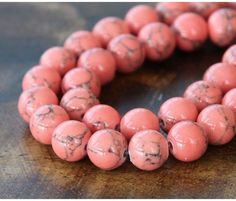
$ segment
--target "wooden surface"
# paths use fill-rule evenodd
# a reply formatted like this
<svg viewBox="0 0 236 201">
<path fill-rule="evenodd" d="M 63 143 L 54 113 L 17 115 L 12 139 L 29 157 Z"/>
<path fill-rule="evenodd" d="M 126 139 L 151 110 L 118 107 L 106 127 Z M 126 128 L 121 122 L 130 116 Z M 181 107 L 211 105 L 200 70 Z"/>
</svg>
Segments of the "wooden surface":
<svg viewBox="0 0 236 201">
<path fill-rule="evenodd" d="M 210 146 L 204 157 L 194 163 L 186 163 L 180 162 L 171 157 L 163 167 L 153 172 L 146 172 L 136 169 L 130 162 L 126 162 L 121 168 L 106 172 L 98 169 L 86 159 L 76 163 L 63 162 L 56 157 L 50 146 L 44 146 L 36 142 L 32 137 L 27 125 L 19 118 L 16 105 L 18 97 L 21 92 L 21 81 L 24 74 L 30 67 L 37 63 L 42 52 L 49 47 L 61 44 L 68 34 L 78 29 L 90 29 L 96 21 L 105 16 L 112 15 L 123 17 L 126 12 L 132 5 L 131 3 L 52 3 L 48 4 L 42 3 L 0 3 L 0 119 L 0 198 L 236 198 L 236 139 L 224 146 L 218 147 Z M 171 59 L 163 63 L 145 63 L 142 69 L 131 75 L 118 75 L 114 81 L 102 89 L 101 101 L 115 107 L 123 114 L 130 109 L 136 107 L 146 107 L 156 112 L 163 101 L 172 96 L 180 96 L 190 83 L 201 78 L 202 74 L 208 66 L 221 60 L 223 50 L 207 43 L 202 49 L 194 53 L 188 54 L 177 51 Z"/>
</svg>

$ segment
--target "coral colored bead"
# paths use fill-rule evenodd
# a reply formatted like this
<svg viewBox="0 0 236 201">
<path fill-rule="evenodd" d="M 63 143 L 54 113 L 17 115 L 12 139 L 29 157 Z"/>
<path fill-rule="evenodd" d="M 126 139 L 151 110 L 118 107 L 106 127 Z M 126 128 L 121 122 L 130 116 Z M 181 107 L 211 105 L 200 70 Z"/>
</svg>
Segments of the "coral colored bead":
<svg viewBox="0 0 236 201">
<path fill-rule="evenodd" d="M 170 150 L 172 154 L 173 154 L 175 158 L 181 161 L 188 162 L 194 161 L 198 159 L 206 152 L 208 145 L 208 139 L 207 135 L 205 131 L 200 125 L 195 122 L 189 121 L 183 121 L 174 125 L 171 129 L 168 134 L 168 141 L 170 144 Z"/>
<path fill-rule="evenodd" d="M 102 169 L 107 170 L 111 170 L 116 168 L 120 166 L 125 162 L 127 154 L 127 142 L 125 138 L 120 132 L 110 129 L 104 129 L 98 131 L 93 134 L 89 140 L 87 147 L 87 151 L 88 155 L 89 158 L 94 165 Z"/>
<path fill-rule="evenodd" d="M 234 65 L 225 63 L 216 63 L 208 68 L 203 77 L 204 80 L 209 82 L 217 86 L 225 93 L 231 89 L 236 87 L 236 68 Z"/>
<path fill-rule="evenodd" d="M 176 33 L 177 37 L 177 44 L 180 49 L 186 51 L 192 51 L 197 49 L 202 46 L 202 45 L 206 40 L 208 36 L 208 31 L 207 24 L 203 17 L 199 15 L 194 13 L 189 12 L 181 15 L 177 17 L 173 24 L 173 28 Z"/>
<path fill-rule="evenodd" d="M 25 122 L 29 123 L 31 116 L 40 106 L 47 104 L 53 104 L 57 105 L 58 103 L 58 99 L 54 92 L 49 88 L 47 87 L 33 87 L 22 92 L 22 93 L 19 98 L 18 103 L 18 109 L 19 113 Z"/>
<path fill-rule="evenodd" d="M 143 43 L 138 40 L 135 36 L 128 34 L 123 34 L 114 38 L 109 44 L 108 49 L 112 52 L 114 57 L 116 61 L 118 71 L 122 72 L 123 73 L 129 73 L 133 72 L 139 68 L 143 64 L 145 57 L 145 48 Z"/>
<path fill-rule="evenodd" d="M 214 12 L 209 18 L 208 22 L 209 34 L 212 41 L 214 43 L 219 46 L 223 47 L 231 44 L 235 42 L 236 34 L 236 11 L 233 9 L 227 8 L 223 8 Z"/>
<path fill-rule="evenodd" d="M 76 63 L 76 57 L 74 53 L 62 47 L 53 47 L 51 48 L 50 48 L 43 53 L 40 59 L 40 64 L 44 66 L 53 68 L 57 70 L 60 74 L 60 75 L 64 75 L 66 72 L 75 67 Z"/>
<path fill-rule="evenodd" d="M 225 52 L 222 59 L 222 62 L 231 64 L 236 65 L 236 45 L 233 45 L 229 47 Z"/>
<path fill-rule="evenodd" d="M 120 127 L 121 133 L 125 135 L 125 136 L 128 140 L 137 132 L 143 130 L 150 129 L 155 130 L 159 130 L 159 120 L 157 116 L 151 111 L 144 108 L 136 108 L 129 111 L 125 114 L 121 120 Z"/>
<path fill-rule="evenodd" d="M 168 158 L 169 154 L 168 146 L 168 142 L 162 134 L 155 130 L 144 130 L 136 133 L 131 139 L 129 145 L 129 151 L 130 161 L 138 168 L 142 170 L 150 171 L 153 170 L 160 168 L 165 162 Z"/>
<path fill-rule="evenodd" d="M 81 120 L 86 111 L 91 107 L 97 104 L 99 104 L 99 100 L 96 97 L 92 92 L 91 90 L 79 87 L 78 88 L 72 89 L 65 93 L 62 98 L 60 104 L 67 112 L 69 115 L 71 119 L 77 120 Z"/>
<path fill-rule="evenodd" d="M 97 76 L 100 80 L 102 85 L 106 84 L 114 79 L 115 74 L 116 70 L 116 63 L 114 58 L 110 51 L 100 48 L 94 48 L 86 51 L 82 54 L 81 55 L 78 62 L 78 66 L 80 66 L 88 69 L 96 73 Z"/>
<path fill-rule="evenodd" d="M 85 51 L 92 48 L 101 47 L 102 45 L 100 40 L 90 32 L 88 31 L 78 31 L 73 33 L 65 40 L 64 45 L 65 48 L 70 50 L 72 51 L 78 56 Z"/>
<path fill-rule="evenodd" d="M 184 2 L 161 2 L 157 4 L 156 8 L 157 12 L 159 15 L 162 21 L 163 21 L 167 24 L 171 25 L 178 16 L 185 12 L 189 11 L 189 8 L 188 3 Z"/>
<path fill-rule="evenodd" d="M 83 118 L 83 121 L 88 127 L 92 132 L 103 129 L 108 128 L 116 130 L 120 127 L 119 126 L 121 118 L 119 113 L 112 107 L 108 105 L 99 104 L 92 107 L 86 112 Z"/>
<path fill-rule="evenodd" d="M 232 140 L 232 139 L 235 135 L 235 115 L 233 111 L 228 106 L 217 104 L 206 107 L 204 110 L 202 110 L 198 117 L 197 121 L 206 131 L 208 136 L 209 142 L 209 144 L 216 145 L 222 145 L 227 143 Z"/>
<path fill-rule="evenodd" d="M 160 126 L 162 126 L 164 130 L 168 131 L 178 122 L 185 120 L 190 120 L 195 121 L 197 118 L 198 112 L 196 106 L 189 100 L 185 98 L 179 97 L 173 97 L 164 102 L 161 106 L 158 115 L 163 125 Z"/>
<path fill-rule="evenodd" d="M 72 162 L 81 160 L 81 159 L 85 157 L 87 153 L 86 151 L 86 147 L 89 139 L 91 135 L 91 133 L 85 124 L 81 122 L 73 120 L 69 120 L 71 121 L 66 121 L 62 123 L 57 126 L 53 133 L 52 142 L 52 147 L 56 155 L 60 158 L 64 160 Z"/>
<path fill-rule="evenodd" d="M 99 79 L 96 74 L 92 71 L 88 69 L 84 68 L 75 68 L 66 73 L 62 81 L 62 90 L 64 93 L 71 89 L 75 88 L 80 87 L 91 90 L 96 96 L 99 96 L 101 88 L 101 84 Z"/>
<path fill-rule="evenodd" d="M 235 113 L 236 115 L 236 89 L 234 89 L 236 88 L 232 89 L 225 94 L 222 101 L 222 104 L 231 108 Z"/>
<path fill-rule="evenodd" d="M 144 43 L 146 51 L 146 55 L 148 59 L 155 61 L 160 61 L 169 58 L 173 52 L 175 48 L 176 44 L 176 40 L 175 35 L 172 30 L 166 24 L 158 22 L 154 23 L 151 23 L 142 28 L 140 32 L 139 33 L 138 38 Z"/>
<path fill-rule="evenodd" d="M 23 79 L 22 84 L 22 89 L 25 90 L 33 87 L 42 86 L 48 87 L 54 91 L 56 93 L 58 93 L 60 91 L 61 79 L 60 75 L 55 69 L 51 68 L 47 68 L 43 66 L 37 65 L 39 66 L 35 66 L 28 71 L 26 73 Z"/>
<path fill-rule="evenodd" d="M 125 20 L 130 28 L 131 32 L 135 34 L 139 34 L 137 33 L 146 25 L 150 23 L 159 21 L 159 17 L 158 17 L 157 13 L 153 7 L 146 5 L 139 5 L 135 6 L 128 11 L 126 15 Z"/>
<path fill-rule="evenodd" d="M 111 40 L 115 37 L 122 34 L 129 33 L 130 33 L 130 31 L 128 25 L 122 19 L 115 17 L 107 17 L 102 19 L 96 23 L 93 29 L 93 33 L 95 36 L 99 38 L 102 43 L 103 47 L 106 47 L 110 41 Z"/>
<path fill-rule="evenodd" d="M 57 105 L 54 105 L 50 104 L 48 105 L 44 105 L 38 108 L 32 115 L 30 121 L 30 130 L 34 138 L 39 142 L 45 144 L 51 144 L 51 140 L 54 129 L 61 123 L 64 121 L 69 120 L 69 117 L 65 110 L 61 107 Z"/>
<path fill-rule="evenodd" d="M 202 81 L 197 81 L 193 83 L 185 90 L 184 95 L 185 98 L 191 100 L 196 106 L 198 110 L 199 111 L 200 111 L 209 105 L 214 104 L 221 103 L 221 102 L 223 95 L 223 94 L 220 88 L 206 81 L 204 81 L 200 80 Z"/>
</svg>

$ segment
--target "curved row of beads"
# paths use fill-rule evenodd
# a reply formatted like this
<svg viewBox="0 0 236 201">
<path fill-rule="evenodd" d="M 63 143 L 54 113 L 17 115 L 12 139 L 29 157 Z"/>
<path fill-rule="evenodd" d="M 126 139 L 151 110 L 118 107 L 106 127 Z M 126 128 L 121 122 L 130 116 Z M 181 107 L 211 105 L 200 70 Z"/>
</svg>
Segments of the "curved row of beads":
<svg viewBox="0 0 236 201">
<path fill-rule="evenodd" d="M 225 46 L 234 42 L 236 31 L 236 25 L 235 10 L 230 8 L 218 9 L 229 5 L 220 3 L 159 3 L 156 8 L 157 12 L 152 7 L 144 5 L 136 6 L 128 12 L 124 21 L 115 17 L 108 17 L 101 20 L 94 27 L 93 32 L 79 31 L 74 33 L 65 40 L 64 47 L 53 47 L 46 51 L 41 57 L 39 66 L 34 67 L 26 73 L 22 85 L 24 91 L 19 98 L 18 106 L 19 112 L 23 119 L 30 124 L 30 130 L 35 139 L 44 144 L 51 144 L 55 153 L 64 160 L 71 161 L 77 161 L 83 158 L 87 153 L 91 161 L 98 167 L 108 170 L 119 167 L 125 160 L 129 154 L 131 162 L 137 167 L 144 170 L 153 170 L 158 168 L 168 159 L 169 151 L 178 159 L 184 161 L 193 161 L 201 157 L 206 151 L 208 144 L 226 144 L 234 137 L 235 119 L 234 113 L 236 106 L 236 84 L 235 80 L 236 72 L 234 51 L 236 50 L 235 45 L 228 49 L 224 55 L 223 62 L 211 66 L 206 72 L 202 81 L 198 81 L 189 86 L 184 93 L 184 98 L 176 97 L 168 100 L 161 106 L 158 116 L 145 108 L 137 108 L 128 112 L 121 118 L 120 114 L 111 106 L 99 104 L 98 98 L 102 85 L 109 83 L 114 78 L 116 70 L 125 73 L 131 73 L 143 64 L 145 57 L 154 61 L 161 61 L 170 57 L 173 53 L 176 46 L 185 51 L 192 51 L 200 47 L 208 37 L 208 31 L 212 41 L 219 46 Z M 160 125 L 168 134 L 169 145 L 160 132 Z M 58 107 L 59 102 L 57 96 L 61 90 L 64 94 Z M 208 23 L 203 19 L 209 17 Z M 222 34 L 228 36 L 222 38 Z M 172 24 L 171 28 L 167 24 Z M 77 64 L 79 68 L 74 68 Z"/>
</svg>

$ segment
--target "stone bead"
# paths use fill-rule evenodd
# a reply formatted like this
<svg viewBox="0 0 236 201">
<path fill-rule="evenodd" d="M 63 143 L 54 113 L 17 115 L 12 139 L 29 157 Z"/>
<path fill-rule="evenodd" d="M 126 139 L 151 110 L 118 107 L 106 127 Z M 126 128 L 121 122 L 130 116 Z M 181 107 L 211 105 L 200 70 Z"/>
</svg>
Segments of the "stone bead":
<svg viewBox="0 0 236 201">
<path fill-rule="evenodd" d="M 222 61 L 223 63 L 227 63 L 231 64 L 236 65 L 236 45 L 233 45 L 229 47 L 225 52 L 223 56 Z"/>
<path fill-rule="evenodd" d="M 231 108 L 234 112 L 236 115 L 236 88 L 229 90 L 224 96 L 222 102 L 222 104 Z"/>
</svg>

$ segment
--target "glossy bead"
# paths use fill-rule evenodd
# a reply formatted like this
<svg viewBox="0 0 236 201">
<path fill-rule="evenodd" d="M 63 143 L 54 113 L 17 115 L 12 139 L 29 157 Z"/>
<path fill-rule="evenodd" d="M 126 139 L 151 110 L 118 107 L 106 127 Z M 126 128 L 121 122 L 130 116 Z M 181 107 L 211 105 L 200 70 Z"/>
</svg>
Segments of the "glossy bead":
<svg viewBox="0 0 236 201">
<path fill-rule="evenodd" d="M 73 120 L 68 120 L 70 121 L 65 121 L 57 126 L 53 133 L 52 142 L 52 146 L 53 150 L 58 157 L 64 160 L 72 162 L 81 160 L 82 159 L 87 155 L 86 148 L 88 141 L 91 136 L 91 133 L 85 124 L 81 122 Z"/>
<path fill-rule="evenodd" d="M 185 98 L 188 99 L 194 103 L 199 111 L 200 111 L 209 105 L 214 104 L 221 103 L 221 102 L 223 95 L 223 94 L 220 88 L 206 81 L 204 81 L 200 80 L 202 81 L 197 81 L 193 83 L 185 90 L 184 95 Z"/>
<path fill-rule="evenodd" d="M 142 170 L 150 171 L 153 170 L 160 168 L 165 162 L 168 158 L 169 154 L 168 145 L 168 143 L 164 136 L 159 132 L 155 130 L 144 130 L 136 133 L 131 139 L 129 145 L 129 151 L 130 161 L 138 168 Z"/>
<path fill-rule="evenodd" d="M 122 19 L 115 17 L 107 17 L 102 19 L 96 23 L 93 29 L 93 33 L 95 36 L 99 38 L 102 43 L 103 47 L 106 47 L 110 41 L 111 40 L 115 37 L 122 34 L 129 33 L 130 33 L 130 31 L 128 25 Z"/>
<path fill-rule="evenodd" d="M 169 58 L 175 50 L 176 42 L 175 34 L 173 32 L 171 28 L 169 28 L 166 24 L 159 22 L 155 22 L 157 23 L 151 23 L 142 28 L 140 32 L 139 33 L 138 38 L 143 42 L 145 46 L 146 54 L 147 58 L 154 61 L 160 61 Z"/>
<path fill-rule="evenodd" d="M 18 110 L 20 115 L 23 119 L 25 122 L 29 123 L 31 116 L 40 106 L 47 104 L 58 104 L 58 99 L 54 92 L 49 88 L 47 87 L 33 87 L 22 92 L 19 98 L 18 103 Z"/>
<path fill-rule="evenodd" d="M 225 52 L 222 59 L 222 62 L 231 64 L 236 65 L 236 45 L 233 45 L 229 47 Z"/>
<path fill-rule="evenodd" d="M 72 120 L 81 120 L 86 111 L 91 107 L 97 104 L 99 104 L 99 100 L 96 97 L 92 92 L 91 90 L 79 87 L 78 88 L 72 89 L 65 93 L 62 98 L 60 104 L 67 112 Z"/>
<path fill-rule="evenodd" d="M 234 65 L 225 63 L 216 63 L 208 68 L 203 77 L 204 80 L 209 82 L 217 86 L 225 93 L 231 89 L 236 87 L 236 68 Z"/>
<path fill-rule="evenodd" d="M 200 158 L 206 152 L 208 145 L 208 139 L 207 135 L 205 131 L 200 125 L 195 122 L 189 121 L 183 121 L 174 125 L 171 129 L 168 134 L 168 141 L 170 145 L 170 150 L 174 157 L 179 160 L 181 161 L 188 162 L 194 161 Z"/>
<path fill-rule="evenodd" d="M 189 100 L 185 98 L 179 97 L 173 97 L 164 102 L 161 106 L 158 115 L 161 121 L 162 125 L 161 125 L 164 130 L 167 131 L 168 131 L 177 123 L 184 120 L 190 120 L 195 121 L 197 118 L 198 112 L 196 106 Z"/>
<path fill-rule="evenodd" d="M 48 104 L 40 107 L 32 114 L 30 121 L 30 130 L 34 138 L 39 142 L 45 144 L 51 144 L 52 135 L 54 130 L 58 125 L 64 121 L 70 120 L 69 119 L 69 117 L 65 110 L 61 107 L 57 105 Z"/>
<path fill-rule="evenodd" d="M 173 24 L 173 28 L 176 33 L 177 37 L 177 44 L 180 49 L 186 51 L 192 51 L 197 49 L 202 46 L 202 45 L 206 40 L 208 36 L 208 31 L 207 24 L 203 17 L 197 14 L 188 12 L 181 15 L 177 17 Z"/>
<path fill-rule="evenodd" d="M 157 116 L 151 111 L 147 109 L 143 108 L 136 108 L 129 111 L 125 114 L 121 120 L 120 127 L 121 133 L 125 135 L 125 137 L 129 140 L 133 135 L 139 131 L 149 129 L 155 130 L 159 130 L 159 120 Z"/>
<path fill-rule="evenodd" d="M 159 21 L 159 17 L 158 17 L 157 13 L 153 7 L 146 5 L 138 5 L 133 7 L 126 13 L 125 20 L 129 27 L 132 33 L 136 34 L 146 25 L 150 23 Z"/>
<path fill-rule="evenodd" d="M 235 42 L 236 34 L 236 12 L 234 9 L 228 8 L 223 8 L 216 11 L 209 17 L 208 24 L 210 38 L 212 41 L 214 43 L 219 46 L 223 47 L 231 44 Z"/>
<path fill-rule="evenodd" d="M 88 127 L 92 132 L 103 129 L 108 128 L 116 130 L 120 127 L 119 126 L 121 118 L 119 113 L 112 107 L 108 105 L 99 104 L 92 107 L 86 112 L 83 118 L 83 121 Z"/>
<path fill-rule="evenodd" d="M 223 105 L 217 104 L 206 107 L 204 110 L 202 110 L 198 117 L 197 121 L 206 131 L 208 136 L 209 142 L 209 144 L 216 145 L 222 145 L 227 143 L 232 140 L 232 139 L 235 135 L 235 115 L 233 111 L 228 107 Z"/>
<path fill-rule="evenodd" d="M 127 155 L 127 142 L 125 138 L 120 132 L 110 129 L 104 129 L 96 132 L 92 135 L 88 143 L 87 148 L 88 157 L 93 164 L 98 167 L 105 170 L 111 170 L 116 168 L 120 166 L 125 162 Z"/>
<path fill-rule="evenodd" d="M 138 40 L 135 36 L 128 34 L 123 34 L 116 37 L 109 43 L 108 50 L 110 50 L 115 58 L 118 71 L 122 72 L 123 73 L 129 73 L 133 72 L 139 68 L 143 64 L 145 57 L 145 48 L 143 43 Z"/>
<path fill-rule="evenodd" d="M 64 93 L 71 89 L 75 88 L 80 87 L 91 90 L 96 96 L 99 96 L 101 88 L 101 84 L 99 79 L 96 74 L 92 71 L 88 69 L 84 68 L 75 68 L 67 72 L 62 81 L 62 89 L 63 93 Z"/>
<path fill-rule="evenodd" d="M 37 65 L 39 66 L 35 66 L 28 71 L 26 73 L 23 79 L 22 84 L 22 89 L 25 90 L 33 87 L 44 86 L 49 88 L 55 92 L 56 93 L 58 93 L 60 91 L 61 79 L 60 75 L 56 70 L 52 68 L 48 68 L 43 66 Z"/>
<path fill-rule="evenodd" d="M 64 75 L 66 72 L 75 67 L 76 63 L 76 57 L 74 53 L 62 47 L 54 47 L 50 48 L 43 53 L 40 59 L 40 64 L 44 66 L 56 69 L 60 74 L 60 75 Z"/>
<path fill-rule="evenodd" d="M 79 56 L 85 51 L 92 48 L 101 47 L 102 45 L 100 40 L 92 33 L 88 31 L 78 31 L 73 33 L 65 40 L 64 45 L 65 48 L 70 50 L 74 52 L 77 56 Z"/>
<path fill-rule="evenodd" d="M 116 70 L 116 63 L 114 58 L 110 51 L 100 48 L 94 48 L 86 51 L 82 54 L 81 55 L 78 62 L 78 66 L 80 66 L 88 69 L 94 72 L 100 80 L 100 81 L 102 85 L 106 84 L 114 79 L 115 74 Z"/>
<path fill-rule="evenodd" d="M 222 104 L 231 108 L 235 113 L 236 115 L 236 88 L 229 90 L 224 96 L 222 102 Z"/>
</svg>

